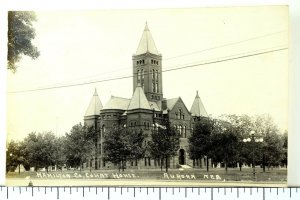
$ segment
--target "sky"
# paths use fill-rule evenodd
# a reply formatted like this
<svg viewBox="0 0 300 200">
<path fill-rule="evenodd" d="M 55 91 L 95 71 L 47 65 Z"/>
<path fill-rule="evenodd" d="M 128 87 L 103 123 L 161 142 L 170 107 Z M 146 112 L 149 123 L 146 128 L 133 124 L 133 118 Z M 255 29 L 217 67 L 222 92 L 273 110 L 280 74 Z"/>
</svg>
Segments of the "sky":
<svg viewBox="0 0 300 200">
<path fill-rule="evenodd" d="M 163 58 L 163 70 L 199 64 L 203 65 L 163 73 L 163 93 L 165 98 L 181 97 L 189 110 L 198 91 L 206 110 L 213 118 L 223 114 L 246 114 L 250 115 L 269 114 L 281 130 L 287 129 L 288 107 L 288 50 L 282 50 L 259 55 L 210 64 L 205 63 L 249 55 L 288 47 L 288 16 L 287 7 L 283 6 L 256 7 L 171 9 L 67 11 L 36 11 L 38 21 L 33 24 L 36 30 L 36 38 L 34 42 L 41 54 L 39 59 L 23 58 L 16 73 L 7 72 L 7 139 L 21 140 L 30 132 L 52 131 L 59 136 L 71 130 L 72 126 L 83 121 L 83 116 L 96 87 L 103 106 L 107 103 L 111 95 L 130 98 L 133 92 L 132 83 L 132 78 L 88 84 L 79 86 L 19 93 L 17 91 L 89 82 L 132 75 L 132 55 L 136 52 L 146 21 L 151 32 L 157 48 Z"/>
</svg>

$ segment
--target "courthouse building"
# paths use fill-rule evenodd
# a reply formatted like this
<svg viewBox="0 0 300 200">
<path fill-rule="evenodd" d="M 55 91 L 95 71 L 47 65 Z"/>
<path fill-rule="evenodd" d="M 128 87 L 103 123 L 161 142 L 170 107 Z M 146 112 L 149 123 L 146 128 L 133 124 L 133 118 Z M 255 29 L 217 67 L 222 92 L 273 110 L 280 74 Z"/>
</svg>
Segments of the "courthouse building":
<svg viewBox="0 0 300 200">
<path fill-rule="evenodd" d="M 169 162 L 171 168 L 178 167 L 178 165 L 190 165 L 188 166 L 198 165 L 199 163 L 189 159 L 188 152 L 188 137 L 190 136 L 193 125 L 200 117 L 209 117 L 197 92 L 191 108 L 189 110 L 180 97 L 169 99 L 165 99 L 163 95 L 162 55 L 158 51 L 155 44 L 147 24 L 146 24 L 136 52 L 132 57 L 133 89 L 133 94 L 130 99 L 121 97 L 112 96 L 107 103 L 103 106 L 98 95 L 96 89 L 84 117 L 84 121 L 85 125 L 97 127 L 99 134 L 96 151 L 97 151 L 93 159 L 86 163 L 86 167 L 91 167 L 96 169 L 113 167 L 112 164 L 103 162 L 102 158 L 103 148 L 102 142 L 103 134 L 111 128 L 116 126 L 127 127 L 133 127 L 141 129 L 150 136 L 154 128 L 162 124 L 163 119 L 167 119 L 172 127 L 176 128 L 180 135 L 180 147 L 178 150 L 178 155 L 171 158 Z M 152 159 L 148 151 L 146 151 L 145 158 L 138 161 L 128 162 L 127 167 L 137 168 L 135 167 L 146 168 L 156 168 L 163 164 L 159 160 Z M 144 142 L 147 149 L 147 141 Z M 148 137 L 146 140 L 149 140 L 152 137 Z M 166 90 L 169 88 L 163 88 Z"/>
</svg>

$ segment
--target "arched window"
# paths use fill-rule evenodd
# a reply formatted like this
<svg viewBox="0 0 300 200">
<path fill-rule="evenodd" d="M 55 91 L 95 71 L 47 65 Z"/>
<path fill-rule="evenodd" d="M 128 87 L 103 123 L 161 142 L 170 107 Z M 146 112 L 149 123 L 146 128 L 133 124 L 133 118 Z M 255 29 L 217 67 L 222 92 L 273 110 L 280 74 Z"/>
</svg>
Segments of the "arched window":
<svg viewBox="0 0 300 200">
<path fill-rule="evenodd" d="M 141 77 L 140 76 L 140 72 L 141 71 L 137 70 L 137 79 L 139 83 Z"/>
<path fill-rule="evenodd" d="M 178 129 L 180 136 L 182 135 L 182 126 L 180 125 L 179 124 Z"/>
<path fill-rule="evenodd" d="M 181 119 L 182 117 L 182 111 L 183 110 L 179 109 L 179 117 L 178 115 L 179 118 L 177 119 Z"/>
<path fill-rule="evenodd" d="M 105 125 L 103 125 L 102 128 L 103 133 L 105 133 L 106 129 L 105 130 Z"/>
<path fill-rule="evenodd" d="M 152 82 L 152 91 L 155 92 L 155 84 L 156 83 Z"/>
<path fill-rule="evenodd" d="M 155 77 L 155 70 L 153 69 L 151 70 L 152 74 L 152 78 L 154 81 Z"/>
<path fill-rule="evenodd" d="M 158 70 L 156 70 L 155 77 L 156 81 L 158 81 Z"/>
<path fill-rule="evenodd" d="M 142 79 L 143 81 L 144 79 L 144 69 L 141 69 Z"/>
</svg>

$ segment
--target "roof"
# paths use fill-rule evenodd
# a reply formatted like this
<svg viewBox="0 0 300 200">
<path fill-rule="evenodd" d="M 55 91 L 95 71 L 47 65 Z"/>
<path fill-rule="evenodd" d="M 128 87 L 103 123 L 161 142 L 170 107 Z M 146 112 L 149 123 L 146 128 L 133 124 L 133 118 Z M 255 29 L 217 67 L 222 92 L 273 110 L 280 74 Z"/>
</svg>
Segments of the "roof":
<svg viewBox="0 0 300 200">
<path fill-rule="evenodd" d="M 99 97 L 97 93 L 97 92 L 96 88 L 92 98 L 86 111 L 85 116 L 89 116 L 100 115 L 100 111 L 102 108 L 103 107 Z"/>
<path fill-rule="evenodd" d="M 110 100 L 107 103 L 103 108 L 103 110 L 106 109 L 114 109 L 123 110 L 127 110 L 128 106 L 130 102 L 130 99 L 124 98 L 119 97 L 111 96 Z"/>
<path fill-rule="evenodd" d="M 176 97 L 178 98 L 167 99 L 167 109 L 172 110 L 176 103 L 178 101 L 180 97 Z"/>
<path fill-rule="evenodd" d="M 208 115 L 202 102 L 200 97 L 198 93 L 198 90 L 197 93 L 193 103 L 190 111 L 192 115 L 192 116 L 196 116 L 201 117 L 199 116 L 208 117 Z"/>
<path fill-rule="evenodd" d="M 154 54 L 158 55 L 159 54 L 158 52 L 155 44 L 150 31 L 146 22 L 145 28 L 140 41 L 137 49 L 136 54 L 137 55 L 143 54 L 148 52 Z"/>
<path fill-rule="evenodd" d="M 149 104 L 152 110 L 154 109 L 156 111 L 160 111 L 160 109 L 156 102 L 150 101 L 149 100 Z"/>
<path fill-rule="evenodd" d="M 147 109 L 151 110 L 151 108 L 148 101 L 140 84 L 139 83 L 135 90 L 128 107 L 128 110 L 139 109 Z"/>
</svg>

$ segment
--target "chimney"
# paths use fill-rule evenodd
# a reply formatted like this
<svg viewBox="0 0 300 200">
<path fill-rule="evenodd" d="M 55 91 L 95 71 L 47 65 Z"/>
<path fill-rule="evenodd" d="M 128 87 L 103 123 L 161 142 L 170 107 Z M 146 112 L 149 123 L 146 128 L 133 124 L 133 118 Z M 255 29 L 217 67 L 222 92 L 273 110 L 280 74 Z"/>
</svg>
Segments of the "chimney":
<svg viewBox="0 0 300 200">
<path fill-rule="evenodd" d="M 166 110 L 167 108 L 167 102 L 166 98 L 163 98 L 162 101 L 162 110 Z"/>
</svg>

